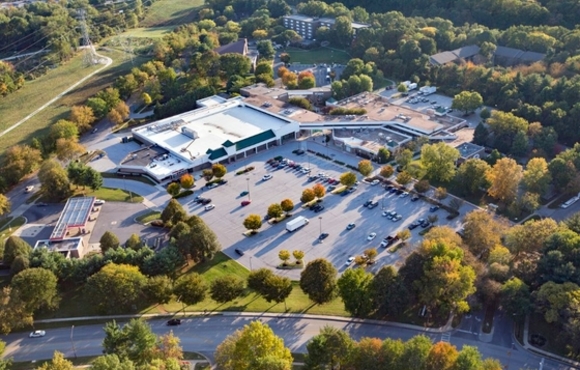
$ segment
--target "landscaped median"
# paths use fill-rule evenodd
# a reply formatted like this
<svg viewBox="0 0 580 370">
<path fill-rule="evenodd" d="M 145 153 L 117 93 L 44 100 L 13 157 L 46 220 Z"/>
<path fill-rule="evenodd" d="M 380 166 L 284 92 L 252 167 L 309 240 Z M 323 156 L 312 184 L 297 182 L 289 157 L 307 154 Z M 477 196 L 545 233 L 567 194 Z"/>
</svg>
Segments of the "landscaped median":
<svg viewBox="0 0 580 370">
<path fill-rule="evenodd" d="M 136 221 L 145 225 L 146 225 L 155 220 L 159 220 L 161 216 L 161 212 L 151 211 L 149 211 L 135 218 Z"/>
</svg>

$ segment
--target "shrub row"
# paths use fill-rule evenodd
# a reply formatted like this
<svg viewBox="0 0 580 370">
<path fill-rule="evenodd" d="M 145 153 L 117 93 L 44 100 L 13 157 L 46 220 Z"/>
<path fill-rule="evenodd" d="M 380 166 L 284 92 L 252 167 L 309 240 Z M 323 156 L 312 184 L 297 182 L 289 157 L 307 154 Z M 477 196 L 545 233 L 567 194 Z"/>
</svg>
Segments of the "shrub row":
<svg viewBox="0 0 580 370">
<path fill-rule="evenodd" d="M 333 162 L 339 165 L 345 166 L 344 165 L 346 164 L 343 162 L 338 160 L 334 160 Z"/>
<path fill-rule="evenodd" d="M 357 171 L 358 173 L 358 168 L 349 164 L 346 164 L 345 166 L 350 169 L 354 171 Z"/>
<path fill-rule="evenodd" d="M 328 160 L 332 160 L 333 159 L 329 156 L 318 152 L 315 152 L 315 155 L 324 159 Z"/>
<path fill-rule="evenodd" d="M 195 192 L 192 190 L 186 190 L 181 192 L 172 198 L 177 199 L 181 198 L 186 197 L 193 194 Z"/>
<path fill-rule="evenodd" d="M 248 167 L 242 170 L 237 171 L 235 174 L 236 175 L 241 175 L 251 171 L 255 169 L 253 168 L 255 167 L 251 166 L 249 167 Z"/>
<path fill-rule="evenodd" d="M 363 115 L 367 113 L 367 111 L 363 108 L 347 108 L 340 107 L 332 109 L 329 113 L 331 115 Z"/>
</svg>

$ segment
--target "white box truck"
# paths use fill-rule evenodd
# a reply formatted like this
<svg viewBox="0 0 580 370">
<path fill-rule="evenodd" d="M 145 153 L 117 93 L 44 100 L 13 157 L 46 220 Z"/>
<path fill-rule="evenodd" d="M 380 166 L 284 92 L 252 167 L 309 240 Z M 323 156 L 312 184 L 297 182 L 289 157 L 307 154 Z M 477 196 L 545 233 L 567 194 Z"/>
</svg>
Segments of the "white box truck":
<svg viewBox="0 0 580 370">
<path fill-rule="evenodd" d="M 308 219 L 302 216 L 298 216 L 300 217 L 297 217 L 293 220 L 289 221 L 286 225 L 286 229 L 288 232 L 292 232 L 309 223 Z"/>
<path fill-rule="evenodd" d="M 417 83 L 410 83 L 408 86 L 408 90 L 412 90 L 417 89 L 418 86 Z"/>
<path fill-rule="evenodd" d="M 435 93 L 437 89 L 435 86 L 424 86 L 420 88 L 420 92 L 425 96 L 430 95 Z"/>
</svg>

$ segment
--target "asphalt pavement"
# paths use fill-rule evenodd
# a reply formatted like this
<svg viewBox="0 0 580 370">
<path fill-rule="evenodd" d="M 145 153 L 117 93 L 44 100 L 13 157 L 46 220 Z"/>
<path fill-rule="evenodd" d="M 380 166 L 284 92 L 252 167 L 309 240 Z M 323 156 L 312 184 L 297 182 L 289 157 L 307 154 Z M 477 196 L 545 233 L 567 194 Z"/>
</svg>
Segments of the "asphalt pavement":
<svg viewBox="0 0 580 370">
<path fill-rule="evenodd" d="M 435 341 L 445 340 L 461 349 L 465 345 L 477 346 L 484 358 L 491 357 L 500 360 L 506 369 L 538 369 L 542 358 L 513 346 L 507 347 L 481 342 L 476 339 L 463 338 L 453 334 L 428 332 L 385 325 L 367 324 L 341 319 L 288 318 L 262 317 L 256 316 L 270 326 L 278 336 L 282 337 L 286 346 L 293 352 L 300 353 L 306 352 L 306 344 L 310 338 L 318 334 L 323 327 L 327 325 L 343 330 L 357 340 L 364 337 L 389 338 L 407 340 L 416 335 L 425 334 Z M 103 324 L 74 327 L 74 331 L 69 327 L 48 330 L 44 338 L 28 338 L 28 333 L 13 333 L 1 338 L 7 345 L 4 357 L 10 357 L 19 362 L 51 358 L 55 350 L 64 353 L 66 357 L 100 355 L 102 351 L 101 343 L 104 338 Z M 212 359 L 216 347 L 229 335 L 255 319 L 255 317 L 232 313 L 223 315 L 185 319 L 182 325 L 177 327 L 167 327 L 164 320 L 151 320 L 150 324 L 157 335 L 165 334 L 172 330 L 180 339 L 183 350 L 198 352 Z M 545 360 L 542 370 L 563 370 L 574 368 Z"/>
</svg>

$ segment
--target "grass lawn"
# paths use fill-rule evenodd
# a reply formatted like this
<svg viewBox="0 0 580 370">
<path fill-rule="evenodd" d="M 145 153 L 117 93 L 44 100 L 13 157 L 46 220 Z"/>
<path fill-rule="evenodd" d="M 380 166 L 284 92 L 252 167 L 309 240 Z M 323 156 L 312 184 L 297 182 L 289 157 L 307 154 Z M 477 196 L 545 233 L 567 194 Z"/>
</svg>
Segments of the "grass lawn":
<svg viewBox="0 0 580 370">
<path fill-rule="evenodd" d="M 121 34 L 121 36 L 139 38 L 161 38 L 166 35 L 172 32 L 175 28 L 175 26 L 166 26 L 162 27 L 146 27 L 148 28 L 142 27 L 138 28 L 130 29 Z"/>
<path fill-rule="evenodd" d="M 112 84 L 117 77 L 127 73 L 134 67 L 138 66 L 149 59 L 144 57 L 134 57 L 132 61 L 126 53 L 112 50 L 98 52 L 113 59 L 113 64 L 67 94 L 21 125 L 15 130 L 9 132 L 1 138 L 3 145 L 0 146 L 0 155 L 9 147 L 18 144 L 29 143 L 32 139 L 46 134 L 50 125 L 61 119 L 68 119 L 71 106 L 82 104 L 90 97 L 99 91 Z M 0 131 L 7 128 L 34 111 L 56 95 L 92 71 L 101 67 L 100 66 L 82 67 L 82 54 L 78 53 L 72 60 L 41 77 L 28 83 L 19 91 L 0 100 L 0 111 L 2 111 L 2 120 L 0 120 Z"/>
<path fill-rule="evenodd" d="M 388 79 L 384 78 L 375 77 L 374 79 L 373 77 L 373 89 L 376 90 L 382 89 L 386 87 L 386 86 L 390 86 L 395 85 L 395 82 L 392 81 Z"/>
<path fill-rule="evenodd" d="M 10 219 L 10 221 L 9 222 L 5 222 L 4 224 L 0 226 L 0 242 L 2 242 L 10 236 L 15 231 L 23 225 L 24 225 L 26 219 L 22 216 L 19 217 L 15 219 Z"/>
<path fill-rule="evenodd" d="M 197 8 L 204 4 L 204 0 L 157 0 L 146 11 L 147 13 L 144 20 L 140 24 L 142 27 L 177 26 L 181 24 L 190 23 L 194 21 L 197 15 Z"/>
<path fill-rule="evenodd" d="M 157 212 L 151 211 L 153 212 L 149 212 L 137 217 L 136 220 L 141 223 L 145 224 L 155 220 L 159 219 L 161 215 L 161 212 Z"/>
<path fill-rule="evenodd" d="M 143 197 L 139 196 L 140 195 L 134 193 L 130 193 L 122 189 L 102 188 L 95 191 L 83 191 L 81 187 L 76 191 L 76 195 L 80 195 L 93 196 L 99 199 L 107 201 L 120 202 L 124 202 L 139 203 L 143 201 Z"/>
<path fill-rule="evenodd" d="M 101 174 L 103 178 L 107 178 L 124 179 L 127 181 L 136 181 L 144 183 L 149 185 L 153 185 L 153 186 L 157 185 L 155 182 L 146 177 L 142 176 L 132 176 L 126 177 L 120 176 L 114 173 L 106 172 L 102 172 Z"/>
<path fill-rule="evenodd" d="M 562 330 L 553 324 L 547 323 L 541 314 L 534 313 L 530 316 L 529 331 L 529 335 L 539 334 L 546 339 L 546 344 L 539 348 L 567 358 L 566 344 L 559 336 Z"/>
<path fill-rule="evenodd" d="M 346 64 L 352 57 L 344 51 L 336 49 L 323 48 L 308 50 L 301 49 L 299 48 L 289 47 L 285 50 L 290 56 L 290 62 L 293 63 L 312 64 L 329 63 Z"/>
</svg>

